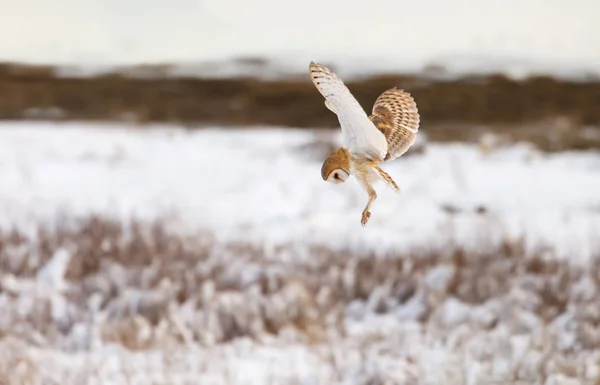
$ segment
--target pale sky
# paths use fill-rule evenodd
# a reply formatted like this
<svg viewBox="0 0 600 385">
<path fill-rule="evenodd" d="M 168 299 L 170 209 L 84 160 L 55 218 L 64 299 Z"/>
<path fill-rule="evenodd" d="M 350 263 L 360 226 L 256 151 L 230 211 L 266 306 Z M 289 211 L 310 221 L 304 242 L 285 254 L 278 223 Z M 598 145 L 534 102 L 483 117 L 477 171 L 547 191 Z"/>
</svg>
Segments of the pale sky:
<svg viewBox="0 0 600 385">
<path fill-rule="evenodd" d="M 600 64 L 600 0 L 425 0 L 371 0 L 367 1 L 317 0 L 288 1 L 272 0 L 0 0 L 0 60 L 61 63 L 87 63 L 106 64 L 173 61 L 193 61 L 233 56 L 296 55 L 309 57 L 345 55 L 383 57 L 402 63 L 419 63 L 441 55 L 466 54 L 566 62 L 584 65 Z"/>
</svg>

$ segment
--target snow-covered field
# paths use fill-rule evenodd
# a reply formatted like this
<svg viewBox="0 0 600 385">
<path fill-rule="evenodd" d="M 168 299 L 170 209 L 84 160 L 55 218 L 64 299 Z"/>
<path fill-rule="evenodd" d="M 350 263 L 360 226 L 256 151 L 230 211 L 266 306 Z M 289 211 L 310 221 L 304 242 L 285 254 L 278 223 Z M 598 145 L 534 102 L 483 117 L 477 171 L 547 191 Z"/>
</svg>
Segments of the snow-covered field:
<svg viewBox="0 0 600 385">
<path fill-rule="evenodd" d="M 320 179 L 320 164 L 339 136 L 334 132 L 280 130 L 276 128 L 229 130 L 210 128 L 194 131 L 156 126 L 153 130 L 104 124 L 0 123 L 0 352 L 0 383 L 123 384 L 407 384 L 576 383 L 600 381 L 599 291 L 600 217 L 600 153 L 543 154 L 524 144 L 485 152 L 473 145 L 422 143 L 399 160 L 383 166 L 403 189 L 399 196 L 381 184 L 368 227 L 360 227 L 360 215 L 367 198 L 353 179 L 341 186 L 328 185 Z M 94 214 L 101 218 L 78 227 L 76 220 Z M 141 220 L 139 228 L 128 223 L 132 218 Z"/>
<path fill-rule="evenodd" d="M 431 242 L 441 233 L 452 231 L 453 237 L 466 241 L 482 236 L 495 240 L 526 235 L 531 242 L 551 243 L 563 255 L 588 255 L 596 245 L 600 221 L 600 156 L 596 153 L 565 153 L 545 155 L 524 144 L 484 154 L 475 146 L 463 144 L 447 145 L 428 144 L 422 154 L 413 148 L 404 158 L 383 166 L 402 188 L 401 196 L 380 184 L 368 228 L 360 227 L 360 218 L 367 196 L 354 180 L 342 185 L 327 185 L 320 177 L 321 163 L 339 139 L 339 132 L 312 132 L 308 130 L 247 129 L 229 130 L 210 128 L 194 131 L 156 126 L 153 130 L 104 125 L 37 123 L 2 123 L 0 130 L 0 207 L 4 225 L 52 219 L 63 212 L 80 216 L 93 212 L 127 219 L 131 217 L 152 218 L 173 214 L 184 228 L 208 229 L 219 237 L 285 243 L 304 242 L 308 239 L 334 247 L 362 247 L 395 250 Z"/>
</svg>

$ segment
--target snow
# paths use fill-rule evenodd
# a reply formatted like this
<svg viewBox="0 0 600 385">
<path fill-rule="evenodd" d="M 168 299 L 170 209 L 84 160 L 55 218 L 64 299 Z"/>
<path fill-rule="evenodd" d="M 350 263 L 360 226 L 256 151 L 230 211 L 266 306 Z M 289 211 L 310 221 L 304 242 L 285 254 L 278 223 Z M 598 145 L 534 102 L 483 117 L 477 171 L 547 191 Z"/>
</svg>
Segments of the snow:
<svg viewBox="0 0 600 385">
<path fill-rule="evenodd" d="M 286 3 L 285 7 L 275 0 L 259 0 L 249 3 L 240 0 L 216 1 L 175 0 L 170 2 L 131 0 L 124 2 L 109 0 L 56 0 L 51 3 L 40 0 L 24 0 L 17 2 L 3 2 L 0 6 L 0 35 L 12 38 L 0 40 L 0 60 L 74 65 L 92 69 L 103 66 L 148 63 L 166 63 L 184 64 L 218 61 L 241 57 L 266 58 L 280 61 L 291 69 L 305 73 L 307 64 L 312 60 L 334 62 L 342 68 L 341 73 L 416 70 L 428 64 L 448 64 L 451 70 L 468 71 L 502 70 L 517 75 L 540 70 L 560 74 L 576 74 L 582 71 L 599 71 L 600 55 L 600 31 L 597 27 L 598 3 L 592 0 L 579 0 L 576 7 L 568 0 L 539 1 L 535 0 L 482 2 L 475 0 L 458 0 L 451 3 L 442 0 L 410 1 L 375 0 L 370 2 L 367 13 L 363 4 L 349 4 L 340 0 L 324 2 L 315 0 Z"/>
<path fill-rule="evenodd" d="M 45 283 L 56 289 L 60 289 L 66 286 L 64 279 L 71 257 L 70 253 L 64 249 L 58 249 L 54 254 L 51 260 L 44 265 L 38 272 L 36 281 Z"/>
<path fill-rule="evenodd" d="M 475 384 L 486 381 L 535 383 L 543 375 L 547 384 L 592 383 L 600 378 L 597 294 L 600 290 L 597 274 L 600 180 L 600 154 L 593 152 L 541 153 L 524 144 L 483 152 L 475 145 L 428 143 L 383 167 L 403 189 L 400 196 L 380 184 L 368 227 L 360 227 L 360 214 L 367 198 L 354 180 L 338 186 L 322 182 L 319 168 L 328 151 L 320 151 L 318 141 L 339 141 L 339 133 L 275 128 L 233 130 L 210 127 L 194 131 L 157 125 L 151 128 L 90 123 L 0 122 L 0 230 L 16 227 L 32 237 L 32 245 L 2 245 L 0 285 L 0 383 L 8 372 L 17 383 L 106 384 L 352 384 L 372 383 Z M 206 257 L 174 262 L 165 273 L 158 262 L 129 268 L 108 258 L 98 267 L 98 274 L 66 280 L 68 261 L 82 257 L 80 247 L 70 240 L 54 245 L 47 261 L 38 253 L 36 224 L 69 225 L 72 219 L 95 213 L 121 220 L 163 218 L 173 231 L 192 238 L 195 245 L 214 242 Z M 536 269 L 527 264 L 527 251 L 517 256 L 494 255 L 483 261 L 468 257 L 460 264 L 442 256 L 453 245 L 467 249 L 490 248 L 490 244 L 523 237 L 531 251 L 545 245 L 548 259 L 557 258 L 557 264 Z M 258 260 L 226 245 L 233 240 L 255 245 L 261 254 Z M 414 251 L 438 248 L 441 256 L 429 263 Z M 308 247 L 312 244 L 347 251 L 322 255 Z M 28 276 L 10 273 L 26 263 L 37 273 Z M 190 297 L 181 302 L 176 294 L 185 284 Z M 157 312 L 158 322 L 151 322 L 144 312 Z M 266 332 L 265 318 L 280 334 Z M 211 233 L 208 241 L 197 234 Z"/>
<path fill-rule="evenodd" d="M 597 204 L 600 193 L 600 156 L 594 153 L 541 154 L 525 144 L 482 154 L 473 144 L 427 144 L 424 154 L 411 154 L 383 166 L 400 186 L 402 193 L 398 195 L 381 183 L 377 185 L 378 197 L 372 208 L 372 216 L 366 229 L 360 226 L 360 214 L 368 198 L 353 178 L 343 185 L 330 185 L 321 180 L 319 168 L 327 152 L 316 153 L 309 149 L 320 138 L 337 142 L 340 134 L 332 131 L 332 137 L 307 130 L 286 130 L 274 128 L 227 130 L 209 128 L 193 131 L 157 126 L 149 130 L 100 124 L 24 122 L 0 124 L 0 212 L 2 225 L 27 227 L 32 223 L 53 222 L 65 217 L 100 213 L 118 218 L 154 218 L 165 216 L 182 229 L 210 229 L 218 239 L 250 240 L 273 245 L 303 243 L 306 239 L 335 248 L 347 247 L 365 250 L 405 250 L 413 246 L 443 244 L 450 233 L 455 240 L 474 247 L 480 242 L 494 242 L 526 235 L 529 248 L 552 245 L 559 256 L 579 255 L 583 261 L 596 250 L 600 220 Z M 481 206 L 488 210 L 482 214 L 475 212 Z"/>
</svg>

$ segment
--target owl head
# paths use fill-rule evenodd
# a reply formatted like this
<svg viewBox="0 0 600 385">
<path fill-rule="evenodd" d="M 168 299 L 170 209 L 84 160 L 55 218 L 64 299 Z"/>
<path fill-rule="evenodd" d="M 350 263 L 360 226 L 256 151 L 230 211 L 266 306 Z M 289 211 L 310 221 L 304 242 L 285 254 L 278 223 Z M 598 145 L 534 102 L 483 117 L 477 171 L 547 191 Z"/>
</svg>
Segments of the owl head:
<svg viewBox="0 0 600 385">
<path fill-rule="evenodd" d="M 350 160 L 347 152 L 344 148 L 340 148 L 330 154 L 324 162 L 321 169 L 321 175 L 324 180 L 331 183 L 338 184 L 345 182 L 348 178 L 350 174 Z"/>
</svg>

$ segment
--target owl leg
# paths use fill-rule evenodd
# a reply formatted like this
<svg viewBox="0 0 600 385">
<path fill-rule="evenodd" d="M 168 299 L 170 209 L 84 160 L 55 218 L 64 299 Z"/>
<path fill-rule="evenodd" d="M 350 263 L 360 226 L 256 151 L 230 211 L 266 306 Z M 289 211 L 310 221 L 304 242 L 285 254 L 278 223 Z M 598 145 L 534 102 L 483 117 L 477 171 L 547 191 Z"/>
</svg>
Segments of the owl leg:
<svg viewBox="0 0 600 385">
<path fill-rule="evenodd" d="M 389 184 L 396 192 L 400 193 L 400 190 L 398 186 L 391 176 L 384 171 L 378 166 L 377 165 L 373 165 L 373 166 L 385 182 Z"/>
<path fill-rule="evenodd" d="M 369 198 L 369 199 L 362 213 L 361 224 L 364 228 L 371 216 L 370 210 L 371 206 L 376 199 L 377 197 L 376 191 L 368 184 L 364 182 L 364 186 L 367 191 Z"/>
</svg>

